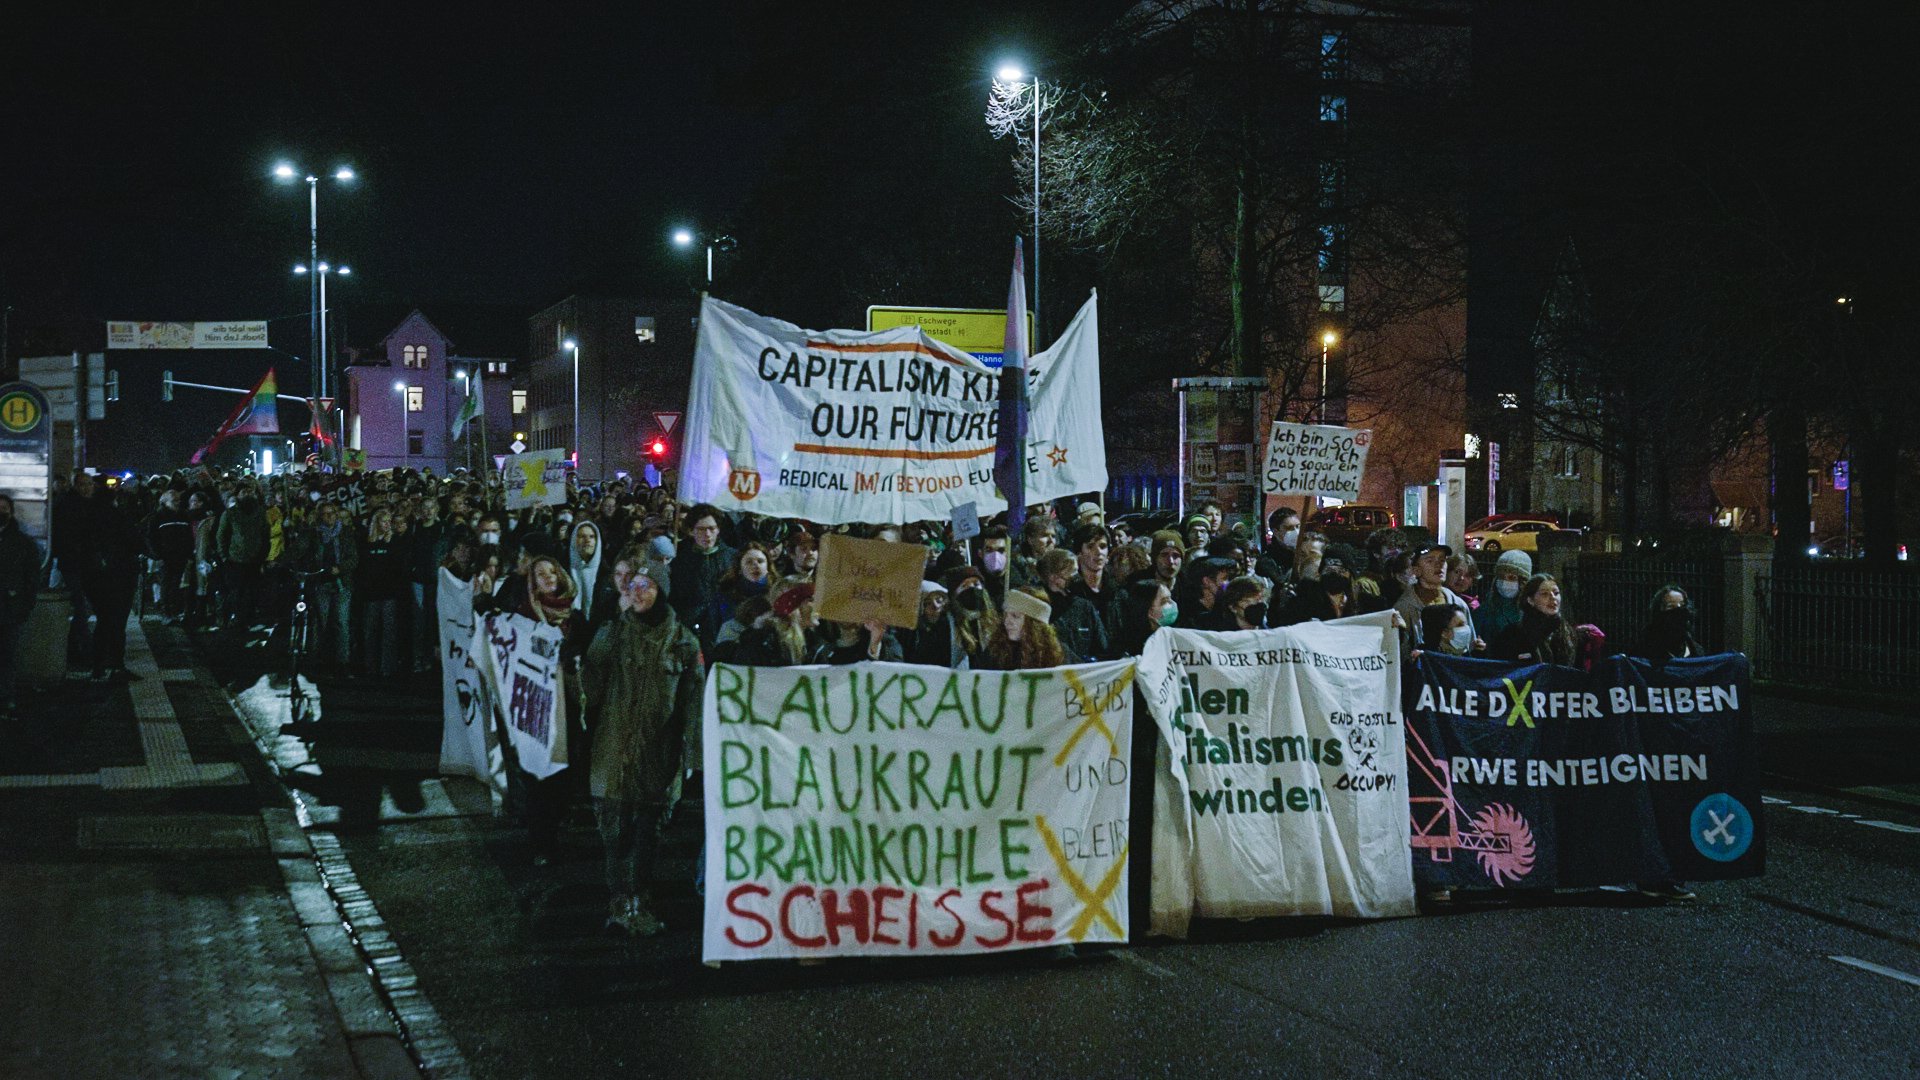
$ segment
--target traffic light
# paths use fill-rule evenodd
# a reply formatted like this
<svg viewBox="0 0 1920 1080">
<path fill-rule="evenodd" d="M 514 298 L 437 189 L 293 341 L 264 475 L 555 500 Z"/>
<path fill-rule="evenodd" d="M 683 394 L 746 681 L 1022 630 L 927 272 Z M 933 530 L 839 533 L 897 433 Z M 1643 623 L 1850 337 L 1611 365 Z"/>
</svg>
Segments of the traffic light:
<svg viewBox="0 0 1920 1080">
<path fill-rule="evenodd" d="M 668 445 L 664 437 L 656 437 L 649 443 L 649 455 L 655 459 L 661 459 L 667 456 L 668 450 Z"/>
</svg>

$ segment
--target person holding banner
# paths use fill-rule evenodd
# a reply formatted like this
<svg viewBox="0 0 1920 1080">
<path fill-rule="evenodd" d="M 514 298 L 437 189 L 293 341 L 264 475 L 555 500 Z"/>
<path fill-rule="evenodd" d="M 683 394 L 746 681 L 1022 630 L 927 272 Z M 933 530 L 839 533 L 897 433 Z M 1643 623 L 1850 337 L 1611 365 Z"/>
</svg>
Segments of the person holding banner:
<svg viewBox="0 0 1920 1080">
<path fill-rule="evenodd" d="M 1509 626 L 1492 645 L 1492 658 L 1527 663 L 1542 663 L 1573 666 L 1579 657 L 1583 632 L 1569 621 L 1565 614 L 1560 586 L 1552 574 L 1534 574 L 1521 589 L 1519 599 L 1522 615 L 1520 621 Z"/>
<path fill-rule="evenodd" d="M 1693 635 L 1694 608 L 1685 590 L 1676 584 L 1669 583 L 1658 588 L 1651 598 L 1648 620 L 1642 631 L 1635 655 L 1641 656 L 1658 665 L 1672 659 L 1702 656 L 1706 650 Z"/>
<path fill-rule="evenodd" d="M 698 760 L 699 712 L 704 675 L 699 644 L 667 603 L 665 585 L 642 571 L 626 577 L 618 600 L 619 614 L 599 630 L 586 652 L 582 670 L 587 712 L 593 723 L 590 787 L 596 824 L 604 845 L 605 871 L 610 897 L 607 929 L 635 936 L 651 936 L 665 927 L 651 909 L 650 874 L 661 833 L 677 800 L 686 764 Z"/>
<path fill-rule="evenodd" d="M 1424 648 L 1438 648 L 1440 643 L 1426 640 L 1421 612 L 1428 607 L 1439 605 L 1458 608 L 1465 616 L 1469 639 L 1474 651 L 1485 651 L 1486 643 L 1474 634 L 1468 604 L 1444 584 L 1448 561 L 1453 554 L 1449 546 L 1423 543 L 1409 552 L 1410 583 L 1403 581 L 1405 588 L 1393 608 L 1412 630 L 1412 646 Z"/>
<path fill-rule="evenodd" d="M 544 552 L 533 556 L 523 575 L 510 575 L 493 599 L 507 610 L 561 630 L 561 677 L 558 689 L 562 700 L 561 715 L 565 726 L 556 738 L 555 762 L 569 760 L 568 747 L 583 743 L 584 732 L 578 674 L 579 659 L 585 647 L 586 620 L 572 607 L 576 586 L 556 555 Z M 545 779 L 536 779 L 516 766 L 509 771 L 510 789 L 518 788 L 536 867 L 548 865 L 558 852 L 560 831 L 574 782 L 571 770 L 564 769 Z M 558 542 L 549 537 L 529 537 L 556 547 Z M 485 604 L 485 598 L 476 597 L 476 604 Z"/>
</svg>

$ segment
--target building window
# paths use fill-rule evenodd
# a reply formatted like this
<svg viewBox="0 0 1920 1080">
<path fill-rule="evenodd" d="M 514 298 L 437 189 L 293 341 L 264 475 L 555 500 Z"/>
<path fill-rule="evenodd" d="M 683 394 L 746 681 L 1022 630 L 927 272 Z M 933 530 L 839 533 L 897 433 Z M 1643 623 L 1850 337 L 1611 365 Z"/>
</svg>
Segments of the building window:
<svg viewBox="0 0 1920 1080">
<path fill-rule="evenodd" d="M 1562 446 L 1560 476 L 1564 478 L 1577 478 L 1581 476 L 1578 450 L 1572 445 Z"/>
<path fill-rule="evenodd" d="M 1346 34 L 1339 32 L 1327 32 L 1322 34 L 1320 41 L 1321 69 L 1322 77 L 1326 79 L 1336 79 L 1341 77 L 1346 67 L 1347 51 L 1347 43 Z"/>
<path fill-rule="evenodd" d="M 406 392 L 407 412 L 424 412 L 424 386 L 408 386 Z"/>
<path fill-rule="evenodd" d="M 1344 95 L 1322 95 L 1320 99 L 1319 112 L 1319 120 L 1326 122 L 1343 122 L 1346 118 L 1346 108 L 1347 100 Z"/>
<path fill-rule="evenodd" d="M 486 373 L 493 375 L 506 375 L 508 372 L 508 363 L 505 361 L 489 361 L 486 365 Z"/>
<path fill-rule="evenodd" d="M 648 343 L 656 340 L 656 326 L 654 317 L 636 316 L 634 321 L 636 338 L 639 343 Z"/>
<path fill-rule="evenodd" d="M 1503 409 L 1518 409 L 1519 405 L 1517 393 L 1509 392 L 1501 392 L 1497 394 L 1499 407 Z"/>
<path fill-rule="evenodd" d="M 1346 228 L 1343 223 L 1326 223 L 1319 227 L 1319 249 L 1317 254 L 1318 268 L 1324 274 L 1340 275 L 1344 273 L 1346 265 L 1344 245 Z"/>
<path fill-rule="evenodd" d="M 528 408 L 528 391 L 516 389 L 512 391 L 512 414 L 521 415 L 526 413 Z"/>
<path fill-rule="evenodd" d="M 416 456 L 424 456 L 425 450 L 425 442 L 424 433 L 419 431 L 408 431 L 408 454 Z"/>
<path fill-rule="evenodd" d="M 406 368 L 423 369 L 427 368 L 428 347 L 424 345 L 405 345 L 403 349 L 403 363 Z"/>
</svg>

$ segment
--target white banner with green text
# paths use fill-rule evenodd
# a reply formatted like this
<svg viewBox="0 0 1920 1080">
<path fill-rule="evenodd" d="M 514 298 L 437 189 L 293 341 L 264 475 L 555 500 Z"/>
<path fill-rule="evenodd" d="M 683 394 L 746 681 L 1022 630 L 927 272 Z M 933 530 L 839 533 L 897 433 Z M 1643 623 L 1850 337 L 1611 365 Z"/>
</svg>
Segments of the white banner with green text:
<svg viewBox="0 0 1920 1080">
<path fill-rule="evenodd" d="M 1127 941 L 1130 747 L 1134 664 L 1122 661 L 1031 671 L 969 671 L 886 663 L 833 667 L 755 668 L 718 664 L 706 682 L 703 720 L 707 847 L 703 958 L 712 961 L 840 955 L 970 954 L 1086 942 Z"/>
<path fill-rule="evenodd" d="M 1224 633 L 1163 629 L 1150 637 L 1139 663 L 1140 690 L 1163 736 L 1157 762 L 1152 843 L 1152 930 L 1183 937 L 1191 917 L 1318 915 L 1369 918 L 1415 914 L 1411 871 L 1398 634 L 1386 613 L 1333 622 L 1312 622 L 1282 629 Z"/>
</svg>

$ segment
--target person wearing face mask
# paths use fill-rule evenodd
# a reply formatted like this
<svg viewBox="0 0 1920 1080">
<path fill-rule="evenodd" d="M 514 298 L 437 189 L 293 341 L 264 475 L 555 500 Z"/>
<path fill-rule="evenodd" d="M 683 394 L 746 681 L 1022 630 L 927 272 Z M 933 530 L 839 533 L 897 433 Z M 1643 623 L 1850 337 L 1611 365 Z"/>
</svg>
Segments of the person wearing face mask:
<svg viewBox="0 0 1920 1080">
<path fill-rule="evenodd" d="M 950 569 L 940 581 L 949 595 L 943 618 L 916 639 L 916 662 L 961 669 L 975 667 L 988 639 L 998 611 L 981 572 L 969 564 Z"/>
<path fill-rule="evenodd" d="M 1010 533 L 1005 525 L 997 524 L 984 529 L 979 542 L 978 567 L 983 576 L 989 595 L 997 605 L 1003 598 L 1011 582 L 1011 572 Z"/>
<path fill-rule="evenodd" d="M 1658 666 L 1671 659 L 1697 657 L 1706 654 L 1704 649 L 1694 635 L 1694 607 L 1685 590 L 1678 585 L 1669 583 L 1656 590 L 1651 599 L 1647 622 L 1643 629 L 1635 655 L 1643 657 Z"/>
<path fill-rule="evenodd" d="M 1518 597 L 1522 613 L 1520 621 L 1506 628 L 1493 643 L 1491 651 L 1492 658 L 1527 663 L 1545 663 L 1569 666 L 1575 664 L 1579 656 L 1585 631 L 1573 625 L 1566 613 L 1559 583 L 1551 574 L 1534 574 L 1522 587 Z"/>
<path fill-rule="evenodd" d="M 1180 612 L 1170 591 L 1153 576 L 1135 577 L 1121 588 L 1117 607 L 1120 617 L 1117 624 L 1118 635 L 1115 644 L 1117 655 L 1136 656 L 1141 654 L 1149 637 L 1163 627 L 1175 625 Z"/>
<path fill-rule="evenodd" d="M 1270 540 L 1255 563 L 1255 574 L 1271 581 L 1276 602 L 1288 595 L 1291 589 L 1293 557 L 1301 532 L 1299 512 L 1289 507 L 1281 507 L 1269 515 L 1268 522 Z"/>
<path fill-rule="evenodd" d="M 1298 581 L 1293 595 L 1273 621 L 1274 626 L 1288 626 L 1315 620 L 1329 621 L 1357 613 L 1353 593 L 1353 580 L 1343 566 L 1330 560 L 1324 563 L 1317 579 Z"/>
<path fill-rule="evenodd" d="M 1438 604 L 1425 607 L 1420 611 L 1421 635 L 1424 650 L 1451 656 L 1467 656 L 1473 654 L 1474 632 L 1464 609 L 1453 604 Z"/>
<path fill-rule="evenodd" d="M 1488 581 L 1482 585 L 1480 606 L 1474 613 L 1474 622 L 1479 633 L 1490 643 L 1509 627 L 1518 623 L 1522 614 L 1519 602 L 1520 591 L 1533 572 L 1532 558 L 1526 551 L 1510 550 L 1501 554 Z"/>
<path fill-rule="evenodd" d="M 1269 591 L 1263 581 L 1253 576 L 1241 576 L 1230 581 L 1222 595 L 1225 612 L 1232 621 L 1231 630 L 1254 630 L 1267 628 Z"/>
<path fill-rule="evenodd" d="M 504 518 L 498 514 L 482 514 L 478 519 L 475 527 L 477 543 L 484 549 L 491 548 L 499 548 L 504 544 L 505 532 Z"/>
</svg>

